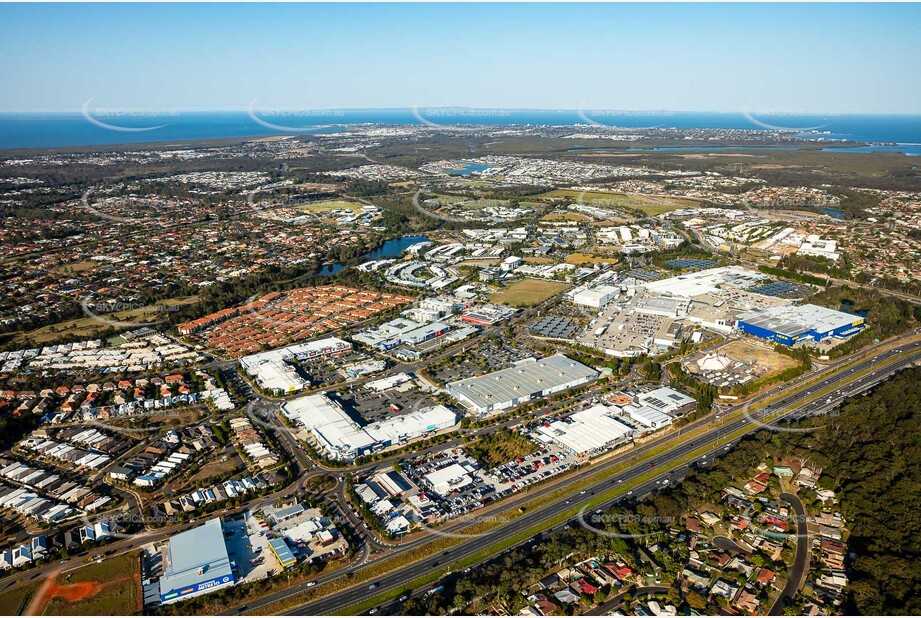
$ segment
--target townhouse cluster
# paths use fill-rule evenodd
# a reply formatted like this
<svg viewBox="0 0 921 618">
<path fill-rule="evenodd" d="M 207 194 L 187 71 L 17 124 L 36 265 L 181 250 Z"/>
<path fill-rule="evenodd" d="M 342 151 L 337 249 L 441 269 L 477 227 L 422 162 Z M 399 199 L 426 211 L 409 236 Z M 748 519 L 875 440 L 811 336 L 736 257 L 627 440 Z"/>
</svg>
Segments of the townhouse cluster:
<svg viewBox="0 0 921 618">
<path fill-rule="evenodd" d="M 74 481 L 69 480 L 50 470 L 7 458 L 0 458 L 0 477 L 5 481 L 0 484 L 0 506 L 26 519 L 54 523 L 83 513 L 96 511 L 112 501 L 111 497 L 97 492 Z"/>
<path fill-rule="evenodd" d="M 266 446 L 264 437 L 255 429 L 249 419 L 245 417 L 230 418 L 229 424 L 232 432 L 232 438 L 235 443 L 244 453 L 247 461 L 257 468 L 264 470 L 277 466 L 280 460 L 279 456 Z"/>
<path fill-rule="evenodd" d="M 180 334 L 195 336 L 211 347 L 230 357 L 237 357 L 298 342 L 329 331 L 339 329 L 371 318 L 379 314 L 412 303 L 411 297 L 338 286 L 317 286 L 267 294 L 247 305 L 219 312 L 179 326 Z"/>
<path fill-rule="evenodd" d="M 0 352 L 0 373 L 10 373 L 21 370 L 93 373 L 114 373 L 147 371 L 165 365 L 196 363 L 204 358 L 201 354 L 151 329 L 132 331 L 122 335 L 123 342 L 116 345 L 104 345 L 101 340 L 89 340 L 20 350 Z"/>
</svg>

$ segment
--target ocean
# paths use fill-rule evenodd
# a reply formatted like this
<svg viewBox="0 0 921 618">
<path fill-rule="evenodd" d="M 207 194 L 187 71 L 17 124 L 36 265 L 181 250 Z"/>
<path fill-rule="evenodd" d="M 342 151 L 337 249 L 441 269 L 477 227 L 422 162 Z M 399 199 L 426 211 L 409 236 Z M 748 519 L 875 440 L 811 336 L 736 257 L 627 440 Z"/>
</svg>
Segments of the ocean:
<svg viewBox="0 0 921 618">
<path fill-rule="evenodd" d="M 921 115 L 773 115 L 760 117 L 754 113 L 642 112 L 602 112 L 562 110 L 484 110 L 449 108 L 441 109 L 344 110 L 276 113 L 269 117 L 256 111 L 198 112 L 110 112 L 105 116 L 91 113 L 0 113 L 0 149 L 23 148 L 44 148 L 194 140 L 341 131 L 344 124 L 510 125 L 545 125 L 568 126 L 594 124 L 629 128 L 736 129 L 782 128 L 812 139 L 839 140 L 897 144 L 886 149 L 921 155 Z"/>
</svg>

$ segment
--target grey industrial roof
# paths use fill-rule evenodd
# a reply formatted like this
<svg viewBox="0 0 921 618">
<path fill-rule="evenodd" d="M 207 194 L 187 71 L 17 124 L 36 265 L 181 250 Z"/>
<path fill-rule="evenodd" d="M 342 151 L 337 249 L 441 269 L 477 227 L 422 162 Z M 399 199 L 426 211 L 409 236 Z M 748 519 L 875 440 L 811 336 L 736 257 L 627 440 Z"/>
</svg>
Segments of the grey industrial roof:
<svg viewBox="0 0 921 618">
<path fill-rule="evenodd" d="M 798 306 L 776 306 L 740 314 L 737 319 L 753 326 L 766 329 L 774 332 L 791 336 L 796 336 L 810 330 L 821 333 L 830 331 L 850 324 L 863 318 L 851 314 L 812 304 L 806 304 Z"/>
<path fill-rule="evenodd" d="M 446 388 L 455 396 L 462 397 L 480 407 L 494 406 L 507 403 L 513 400 L 530 396 L 543 391 L 579 381 L 597 378 L 598 372 L 594 369 L 559 354 L 539 360 L 520 362 L 514 366 L 484 375 L 449 383 Z"/>
<path fill-rule="evenodd" d="M 194 586 L 201 582 L 232 575 L 221 519 L 215 518 L 198 527 L 176 535 L 170 538 L 166 556 L 167 562 L 164 575 L 159 579 L 161 594 Z M 204 573 L 198 573 L 202 568 Z"/>
<path fill-rule="evenodd" d="M 557 317 L 545 317 L 532 325 L 530 331 L 540 336 L 554 338 L 565 338 L 572 334 L 577 325 L 574 321 L 567 318 Z"/>
</svg>

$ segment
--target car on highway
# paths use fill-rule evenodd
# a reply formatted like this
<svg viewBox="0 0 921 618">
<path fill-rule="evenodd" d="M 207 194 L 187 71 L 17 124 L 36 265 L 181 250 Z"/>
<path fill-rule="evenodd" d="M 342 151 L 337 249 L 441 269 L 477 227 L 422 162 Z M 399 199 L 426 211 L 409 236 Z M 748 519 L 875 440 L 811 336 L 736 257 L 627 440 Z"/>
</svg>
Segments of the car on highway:
<svg viewBox="0 0 921 618">
<path fill-rule="evenodd" d="M 306 584 L 307 589 L 313 587 L 317 585 L 317 581 L 311 581 Z"/>
<path fill-rule="evenodd" d="M 375 582 L 371 584 L 368 587 L 369 590 L 374 590 L 378 588 L 379 586 L 379 582 Z"/>
<path fill-rule="evenodd" d="M 407 599 L 408 601 L 409 596 L 405 594 L 402 594 L 398 599 L 399 602 L 405 602 Z"/>
</svg>

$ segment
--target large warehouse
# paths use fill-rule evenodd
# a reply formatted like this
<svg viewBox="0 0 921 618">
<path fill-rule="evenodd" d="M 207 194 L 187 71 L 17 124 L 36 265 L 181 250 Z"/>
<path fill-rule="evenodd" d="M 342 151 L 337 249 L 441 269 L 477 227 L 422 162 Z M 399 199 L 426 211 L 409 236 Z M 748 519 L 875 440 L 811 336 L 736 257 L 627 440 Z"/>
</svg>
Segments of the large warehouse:
<svg viewBox="0 0 921 618">
<path fill-rule="evenodd" d="M 317 340 L 241 357 L 239 361 L 242 368 L 263 390 L 290 393 L 307 388 L 309 384 L 287 360 L 294 358 L 307 359 L 323 356 L 332 356 L 348 352 L 353 348 L 350 343 L 334 337 Z"/>
<path fill-rule="evenodd" d="M 164 573 L 159 580 L 161 602 L 167 603 L 211 592 L 217 589 L 233 585 L 235 581 L 226 546 L 222 522 L 221 518 L 215 518 L 196 528 L 178 534 L 170 538 L 163 556 Z"/>
<path fill-rule="evenodd" d="M 448 393 L 481 415 L 514 407 L 528 401 L 579 386 L 597 379 L 599 372 L 592 368 L 577 362 L 560 354 L 538 360 L 532 358 L 520 361 L 508 368 L 480 376 L 449 383 L 445 386 Z"/>
<path fill-rule="evenodd" d="M 865 325 L 865 321 L 862 317 L 816 305 L 805 304 L 798 306 L 778 306 L 761 309 L 740 314 L 737 323 L 739 330 L 748 334 L 786 345 L 792 345 L 800 341 L 807 340 L 818 342 L 828 338 L 843 339 L 858 333 Z"/>
<path fill-rule="evenodd" d="M 633 429 L 625 423 L 614 417 L 621 410 L 598 403 L 590 408 L 572 414 L 568 419 L 540 425 L 533 434 L 539 442 L 554 442 L 576 455 L 596 454 L 629 441 L 633 436 Z"/>
<path fill-rule="evenodd" d="M 337 403 L 322 393 L 299 398 L 285 403 L 282 407 L 283 414 L 304 427 L 310 432 L 318 447 L 327 452 L 331 458 L 339 460 L 351 460 L 361 455 L 416 438 L 431 432 L 453 427 L 459 421 L 458 416 L 450 409 L 442 405 L 431 406 L 414 412 L 390 417 L 378 423 L 363 425 L 354 419 Z"/>
</svg>

